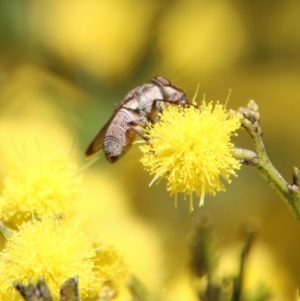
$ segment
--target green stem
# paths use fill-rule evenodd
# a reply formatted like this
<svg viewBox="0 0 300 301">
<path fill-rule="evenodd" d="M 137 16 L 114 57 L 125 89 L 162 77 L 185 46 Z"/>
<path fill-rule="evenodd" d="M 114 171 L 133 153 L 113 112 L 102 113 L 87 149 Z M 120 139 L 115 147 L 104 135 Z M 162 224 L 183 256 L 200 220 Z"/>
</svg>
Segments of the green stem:
<svg viewBox="0 0 300 301">
<path fill-rule="evenodd" d="M 267 181 L 273 189 L 275 189 L 292 211 L 299 224 L 300 222 L 300 193 L 298 184 L 299 174 L 299 169 L 294 168 L 293 180 L 291 184 L 287 182 L 273 165 L 267 156 L 262 137 L 262 132 L 259 123 L 260 116 L 258 112 L 258 107 L 253 100 L 249 102 L 247 108 L 240 108 L 239 111 L 243 115 L 243 119 L 241 121 L 242 125 L 246 130 L 253 140 L 255 149 L 255 152 L 249 150 L 239 149 L 234 149 L 234 156 L 239 159 L 245 164 L 254 166 L 258 171 Z"/>
<path fill-rule="evenodd" d="M 146 288 L 143 284 L 136 276 L 132 275 L 130 280 L 127 284 L 127 286 L 129 289 L 131 293 L 133 298 L 132 300 L 147 301 L 153 301 L 153 299 L 150 295 L 150 294 Z"/>
</svg>

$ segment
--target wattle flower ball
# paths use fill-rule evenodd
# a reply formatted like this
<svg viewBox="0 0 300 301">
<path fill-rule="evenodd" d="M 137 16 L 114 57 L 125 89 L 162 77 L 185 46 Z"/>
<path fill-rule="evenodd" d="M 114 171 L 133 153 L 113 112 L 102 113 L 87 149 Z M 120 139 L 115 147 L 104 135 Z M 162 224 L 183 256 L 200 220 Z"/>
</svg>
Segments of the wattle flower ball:
<svg viewBox="0 0 300 301">
<path fill-rule="evenodd" d="M 190 196 L 190 210 L 193 210 L 193 192 L 200 198 L 200 205 L 203 204 L 205 194 L 215 195 L 217 191 L 225 190 L 222 181 L 223 178 L 227 182 L 231 181 L 230 177 L 236 175 L 235 170 L 239 169 L 241 165 L 237 159 L 233 157 L 232 152 L 234 145 L 230 140 L 240 126 L 239 115 L 229 113 L 221 104 L 206 103 L 204 100 L 199 108 L 193 106 L 185 107 L 173 105 L 166 108 L 160 115 L 160 121 L 153 125 L 149 125 L 145 134 L 150 142 L 140 147 L 143 154 L 141 161 L 147 171 L 155 177 L 153 181 L 163 178 L 167 178 L 167 190 L 172 194 L 183 193 Z"/>
</svg>

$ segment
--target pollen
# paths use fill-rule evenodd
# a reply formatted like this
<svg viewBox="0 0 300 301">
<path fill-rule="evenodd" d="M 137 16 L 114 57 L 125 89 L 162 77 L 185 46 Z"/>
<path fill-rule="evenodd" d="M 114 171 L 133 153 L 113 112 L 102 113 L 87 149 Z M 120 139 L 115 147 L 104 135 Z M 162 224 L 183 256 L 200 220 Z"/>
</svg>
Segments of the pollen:
<svg viewBox="0 0 300 301">
<path fill-rule="evenodd" d="M 193 194 L 196 194 L 200 200 L 200 205 L 203 205 L 205 194 L 215 195 L 217 191 L 225 191 L 224 182 L 231 183 L 231 176 L 236 176 L 236 172 L 240 167 L 239 161 L 233 157 L 232 152 L 234 145 L 231 141 L 232 136 L 237 135 L 235 132 L 240 126 L 239 117 L 227 111 L 222 104 L 202 101 L 200 108 L 192 106 L 187 107 L 175 106 L 168 106 L 160 116 L 160 121 L 153 125 L 149 125 L 145 133 L 150 142 L 140 147 L 143 154 L 141 161 L 147 171 L 154 176 L 152 183 L 164 177 L 167 181 L 167 189 L 171 195 L 175 194 L 177 199 L 177 194 L 182 193 L 189 196 L 190 200 L 190 210 L 193 211 Z"/>
</svg>

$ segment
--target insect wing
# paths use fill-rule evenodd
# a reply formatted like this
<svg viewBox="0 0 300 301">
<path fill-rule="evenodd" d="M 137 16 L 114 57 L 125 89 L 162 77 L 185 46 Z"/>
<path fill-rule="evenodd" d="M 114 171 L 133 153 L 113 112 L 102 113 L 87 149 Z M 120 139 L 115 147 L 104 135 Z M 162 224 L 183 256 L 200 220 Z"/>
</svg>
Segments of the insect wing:
<svg viewBox="0 0 300 301">
<path fill-rule="evenodd" d="M 86 157 L 86 158 L 90 158 L 94 155 L 98 153 L 103 147 L 103 142 L 107 129 L 108 128 L 110 124 L 112 119 L 114 118 L 115 114 L 112 115 L 112 116 L 107 122 L 101 129 L 96 136 L 89 145 L 85 153 Z"/>
</svg>

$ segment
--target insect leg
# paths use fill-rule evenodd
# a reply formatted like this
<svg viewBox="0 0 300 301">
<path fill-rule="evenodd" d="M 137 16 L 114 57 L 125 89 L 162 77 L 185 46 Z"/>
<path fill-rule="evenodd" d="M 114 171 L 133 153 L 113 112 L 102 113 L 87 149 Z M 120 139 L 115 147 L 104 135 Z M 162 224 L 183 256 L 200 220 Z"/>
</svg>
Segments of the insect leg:
<svg viewBox="0 0 300 301">
<path fill-rule="evenodd" d="M 128 125 L 130 128 L 132 130 L 143 139 L 148 143 L 151 144 L 149 140 L 150 139 L 146 137 L 143 132 L 142 129 L 143 128 L 147 125 L 146 124 L 142 119 L 138 119 L 133 121 L 128 122 Z"/>
<path fill-rule="evenodd" d="M 197 108 L 197 106 L 189 102 L 182 102 L 182 100 L 166 99 L 155 99 L 152 104 L 150 113 L 149 118 L 150 121 L 153 122 L 155 121 L 155 119 L 157 112 L 157 102 L 161 102 L 169 104 L 185 106 L 193 106 Z"/>
</svg>

